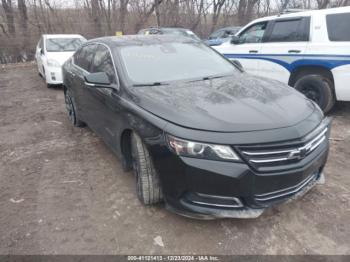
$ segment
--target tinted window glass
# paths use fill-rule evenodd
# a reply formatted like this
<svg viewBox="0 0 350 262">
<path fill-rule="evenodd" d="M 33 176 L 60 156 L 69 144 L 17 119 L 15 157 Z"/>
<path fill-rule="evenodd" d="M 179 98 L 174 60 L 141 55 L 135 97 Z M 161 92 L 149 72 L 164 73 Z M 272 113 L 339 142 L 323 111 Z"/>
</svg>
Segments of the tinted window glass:
<svg viewBox="0 0 350 262">
<path fill-rule="evenodd" d="M 96 50 L 92 66 L 92 70 L 91 71 L 92 73 L 103 72 L 107 73 L 108 76 L 111 82 L 114 83 L 116 82 L 115 73 L 112 58 L 111 58 L 109 50 L 105 47 L 101 45 L 99 45 Z"/>
<path fill-rule="evenodd" d="M 329 39 L 331 41 L 350 41 L 350 13 L 343 13 L 341 14 L 336 14 L 328 15 L 326 16 L 328 33 Z"/>
<path fill-rule="evenodd" d="M 263 35 L 264 35 L 267 23 L 265 22 L 261 23 L 260 23 L 253 25 L 244 31 L 240 34 L 240 41 L 239 41 L 241 44 L 246 43 L 258 43 L 262 42 Z"/>
<path fill-rule="evenodd" d="M 174 43 L 168 43 L 147 45 L 127 46 L 120 48 L 120 53 L 124 66 L 129 77 L 133 82 L 142 84 L 147 83 L 175 81 L 180 80 L 201 79 L 208 76 L 225 75 L 230 75 L 237 71 L 232 64 L 207 46 L 201 43 L 183 43 L 178 42 Z"/>
<path fill-rule="evenodd" d="M 274 25 L 273 26 L 270 37 L 269 36 L 268 42 L 289 42 L 302 41 L 306 41 L 304 31 L 302 25 L 302 21 L 303 20 L 299 19 L 298 20 L 276 21 Z"/>
<path fill-rule="evenodd" d="M 90 67 L 94 54 L 95 49 L 95 45 L 89 45 L 82 47 L 74 56 L 74 63 L 78 66 L 87 71 L 90 72 Z"/>
</svg>

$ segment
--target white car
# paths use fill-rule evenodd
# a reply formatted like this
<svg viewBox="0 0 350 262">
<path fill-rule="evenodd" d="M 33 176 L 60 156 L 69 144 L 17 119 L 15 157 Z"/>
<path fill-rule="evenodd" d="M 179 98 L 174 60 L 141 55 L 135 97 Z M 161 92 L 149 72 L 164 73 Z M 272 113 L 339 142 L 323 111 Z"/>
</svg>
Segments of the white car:
<svg viewBox="0 0 350 262">
<path fill-rule="evenodd" d="M 53 34 L 46 34 L 41 37 L 38 43 L 36 50 L 36 55 L 35 55 L 39 73 L 45 80 L 49 88 L 52 85 L 59 85 L 63 83 L 62 76 L 62 66 L 86 40 L 85 38 L 80 35 L 64 34 L 66 35 L 60 34 L 61 35 Z"/>
<path fill-rule="evenodd" d="M 286 83 L 300 91 L 317 103 L 324 112 L 328 112 L 333 106 L 336 100 L 350 101 L 350 7 L 287 13 L 255 20 L 244 27 L 228 42 L 214 48 L 231 60 L 242 65 L 246 72 L 260 76 L 274 79 Z"/>
</svg>

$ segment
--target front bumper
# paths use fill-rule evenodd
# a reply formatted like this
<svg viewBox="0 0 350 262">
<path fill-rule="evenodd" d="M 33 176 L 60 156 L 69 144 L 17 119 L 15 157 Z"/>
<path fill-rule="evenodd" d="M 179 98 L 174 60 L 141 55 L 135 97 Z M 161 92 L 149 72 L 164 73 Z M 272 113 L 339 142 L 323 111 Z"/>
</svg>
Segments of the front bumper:
<svg viewBox="0 0 350 262">
<path fill-rule="evenodd" d="M 63 82 L 62 73 L 62 69 L 59 67 L 47 67 L 45 71 L 45 76 L 46 82 L 47 84 L 56 85 L 61 85 Z"/>
<path fill-rule="evenodd" d="M 233 209 L 234 208 L 229 209 L 219 208 L 220 207 L 213 208 L 197 205 L 193 205 L 189 203 L 185 200 L 180 200 L 183 207 L 181 208 L 177 208 L 178 205 L 173 205 L 167 201 L 166 208 L 171 211 L 183 216 L 191 218 L 206 220 L 210 220 L 218 218 L 230 218 L 249 219 L 253 219 L 258 217 L 268 208 L 251 208 L 247 206 L 241 208 Z M 322 184 L 325 178 L 323 173 L 316 176 L 313 176 L 312 180 L 299 190 L 295 192 L 285 199 L 285 202 L 290 202 L 290 201 L 298 199 L 302 197 L 317 184 Z"/>
<path fill-rule="evenodd" d="M 324 180 L 323 170 L 327 160 L 329 147 L 328 137 L 330 128 L 328 128 L 327 139 L 315 150 L 292 168 L 269 172 L 260 172 L 245 161 L 241 162 L 224 162 L 176 156 L 164 146 L 151 149 L 155 166 L 160 176 L 165 201 L 167 208 L 181 215 L 202 219 L 225 218 L 255 218 L 261 215 L 268 207 L 300 197 L 310 190 L 317 183 Z"/>
</svg>

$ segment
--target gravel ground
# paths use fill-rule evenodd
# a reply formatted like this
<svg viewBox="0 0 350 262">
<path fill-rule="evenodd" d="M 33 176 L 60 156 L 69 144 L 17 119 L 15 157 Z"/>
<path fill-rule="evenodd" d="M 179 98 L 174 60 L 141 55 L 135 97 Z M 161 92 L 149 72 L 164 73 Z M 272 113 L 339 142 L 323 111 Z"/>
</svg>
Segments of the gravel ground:
<svg viewBox="0 0 350 262">
<path fill-rule="evenodd" d="M 302 199 L 272 208 L 257 219 L 251 220 L 232 219 L 208 221 L 191 220 L 166 211 L 163 206 L 151 207 L 142 206 L 136 198 L 133 175 L 122 171 L 121 164 L 101 140 L 87 128 L 78 129 L 71 126 L 66 116 L 62 88 L 48 89 L 39 77 L 33 64 L 22 65 L 0 68 L 0 254 L 270 254 L 350 254 L 350 110 L 350 103 L 339 103 L 333 112 L 334 122 L 331 137 L 331 147 L 329 160 L 325 171 L 327 184 L 315 187 Z"/>
</svg>

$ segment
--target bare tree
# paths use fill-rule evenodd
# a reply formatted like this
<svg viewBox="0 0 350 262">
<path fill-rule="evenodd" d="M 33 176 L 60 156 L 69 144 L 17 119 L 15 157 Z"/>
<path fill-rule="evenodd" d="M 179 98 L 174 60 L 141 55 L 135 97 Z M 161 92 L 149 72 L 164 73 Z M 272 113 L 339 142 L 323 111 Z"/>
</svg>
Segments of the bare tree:
<svg viewBox="0 0 350 262">
<path fill-rule="evenodd" d="M 19 15 L 20 19 L 20 23 L 23 34 L 26 37 L 28 37 L 28 17 L 27 8 L 25 0 L 18 0 L 17 6 L 18 6 Z"/>
<path fill-rule="evenodd" d="M 136 7 L 136 12 L 139 14 L 138 21 L 135 25 L 134 29 L 135 31 L 139 31 L 141 29 L 142 25 L 146 23 L 150 17 L 155 11 L 162 2 L 164 0 L 153 0 L 150 4 L 148 0 L 139 1 L 138 0 L 135 2 L 134 0 L 133 2 Z"/>
<path fill-rule="evenodd" d="M 330 0 L 316 0 L 318 5 L 318 9 L 323 9 L 327 8 L 330 3 Z"/>
<path fill-rule="evenodd" d="M 14 36 L 16 31 L 15 28 L 14 14 L 14 10 L 12 4 L 12 0 L 3 0 L 1 1 L 5 14 L 6 18 L 6 22 L 8 30 L 9 33 L 13 36 Z"/>
<path fill-rule="evenodd" d="M 253 17 L 254 9 L 257 4 L 260 1 L 258 0 L 239 0 L 238 9 L 238 20 L 240 25 L 244 25 L 250 21 Z"/>
<path fill-rule="evenodd" d="M 126 25 L 126 19 L 128 12 L 128 8 L 129 0 L 120 0 L 119 17 L 119 22 L 120 30 L 124 33 L 125 33 Z"/>
<path fill-rule="evenodd" d="M 91 0 L 90 5 L 87 0 L 86 3 L 87 3 L 87 7 L 90 7 L 90 16 L 93 22 L 94 30 L 95 35 L 101 35 L 102 30 L 101 15 L 100 1 L 98 0 Z"/>
<path fill-rule="evenodd" d="M 211 32 L 212 30 L 213 32 L 217 25 L 219 17 L 221 14 L 222 7 L 223 7 L 226 1 L 227 0 L 213 0 L 213 10 L 212 17 Z"/>
</svg>

